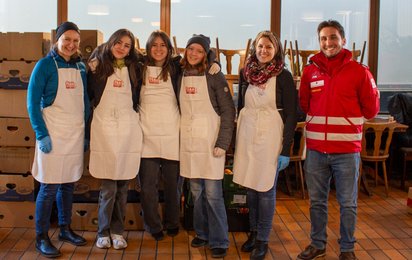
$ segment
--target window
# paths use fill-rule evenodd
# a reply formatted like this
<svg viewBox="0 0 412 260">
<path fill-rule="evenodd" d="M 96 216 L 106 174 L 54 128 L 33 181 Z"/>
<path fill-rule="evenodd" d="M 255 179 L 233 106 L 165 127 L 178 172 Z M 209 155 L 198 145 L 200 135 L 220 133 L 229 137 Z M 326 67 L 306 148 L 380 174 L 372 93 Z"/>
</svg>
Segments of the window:
<svg viewBox="0 0 412 260">
<path fill-rule="evenodd" d="M 293 42 L 293 50 L 295 47 L 295 40 L 298 40 L 298 46 L 300 50 L 319 50 L 319 45 L 317 33 L 317 26 L 322 21 L 331 19 L 339 21 L 345 29 L 346 44 L 345 48 L 352 50 L 353 43 L 355 43 L 355 49 L 361 50 L 364 42 L 368 40 L 369 18 L 369 0 L 350 0 L 342 1 L 314 0 L 310 1 L 304 0 L 287 1 L 283 0 L 282 4 L 281 37 L 282 41 L 287 40 L 287 48 L 289 48 L 289 41 Z M 367 64 L 367 48 L 365 52 L 363 63 Z"/>
<path fill-rule="evenodd" d="M 0 0 L 0 32 L 51 32 L 51 30 L 56 28 L 57 14 L 57 1 L 55 0 L 32 1 L 26 0 L 15 0 L 11 1 L 7 0 Z"/>
<path fill-rule="evenodd" d="M 103 33 L 104 41 L 108 40 L 112 33 L 121 28 L 126 28 L 132 31 L 135 36 L 139 40 L 140 48 L 144 48 L 147 39 L 152 31 L 160 28 L 160 0 L 124 0 L 120 1 L 114 0 L 99 1 L 93 0 L 68 0 L 68 19 L 76 23 L 80 29 L 95 29 L 99 30 Z"/>
<path fill-rule="evenodd" d="M 378 85 L 381 90 L 395 91 L 404 90 L 411 90 L 412 84 L 412 65 L 411 61 L 412 53 L 412 16 L 409 14 L 412 9 L 412 1 L 408 0 L 382 0 L 380 9 L 381 11 L 380 19 L 378 69 Z"/>
<path fill-rule="evenodd" d="M 211 47 L 216 47 L 216 37 L 218 37 L 220 49 L 245 49 L 249 38 L 254 39 L 258 32 L 270 29 L 270 12 L 271 0 L 250 1 L 246 0 L 212 0 L 208 1 L 200 0 L 181 1 L 177 0 L 172 0 L 171 23 L 171 36 L 176 36 L 177 45 L 181 48 L 185 46 L 189 38 L 194 34 L 203 34 L 210 37 L 211 41 Z M 237 70 L 239 61 L 239 55 L 233 57 L 232 66 L 232 74 L 237 74 Z M 222 72 L 226 74 L 226 64 L 223 56 L 221 56 Z"/>
</svg>

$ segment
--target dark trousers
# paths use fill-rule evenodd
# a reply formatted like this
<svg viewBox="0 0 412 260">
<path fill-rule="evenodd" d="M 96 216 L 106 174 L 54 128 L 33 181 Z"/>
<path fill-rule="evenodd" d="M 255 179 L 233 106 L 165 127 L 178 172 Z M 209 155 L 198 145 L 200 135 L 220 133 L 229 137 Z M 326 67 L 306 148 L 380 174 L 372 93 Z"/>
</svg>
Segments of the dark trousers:
<svg viewBox="0 0 412 260">
<path fill-rule="evenodd" d="M 158 210 L 159 201 L 158 188 L 159 176 L 162 176 L 164 183 L 164 193 L 165 205 L 164 220 L 163 222 L 166 229 L 178 228 L 179 224 L 180 198 L 178 190 L 179 170 L 179 161 L 168 160 L 160 158 L 142 158 L 140 168 L 139 175 L 141 187 L 141 191 L 140 195 L 145 225 L 145 229 L 152 234 L 160 232 L 163 228 L 162 222 Z"/>
</svg>

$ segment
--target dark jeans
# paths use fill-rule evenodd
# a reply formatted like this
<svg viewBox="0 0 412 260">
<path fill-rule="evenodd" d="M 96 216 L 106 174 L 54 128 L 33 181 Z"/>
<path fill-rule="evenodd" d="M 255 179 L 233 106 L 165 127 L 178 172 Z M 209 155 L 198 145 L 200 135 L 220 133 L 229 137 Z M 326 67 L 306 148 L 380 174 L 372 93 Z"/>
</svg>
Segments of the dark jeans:
<svg viewBox="0 0 412 260">
<path fill-rule="evenodd" d="M 180 198 L 178 190 L 179 170 L 179 161 L 168 160 L 159 158 L 142 158 L 140 168 L 139 175 L 141 187 L 141 191 L 140 195 L 143 212 L 145 227 L 147 231 L 153 234 L 163 230 L 163 225 L 158 210 L 159 201 L 158 186 L 159 175 L 161 175 L 164 181 L 164 193 L 165 205 L 164 220 L 163 222 L 166 229 L 179 228 L 179 220 Z"/>
<path fill-rule="evenodd" d="M 71 225 L 72 204 L 74 185 L 74 183 L 56 184 L 52 184 L 40 183 L 40 187 L 38 195 L 37 194 L 36 205 L 35 219 L 36 233 L 37 235 L 42 234 L 47 234 L 50 226 L 50 220 L 53 204 L 55 200 L 57 205 L 58 213 L 58 225 Z"/>
</svg>

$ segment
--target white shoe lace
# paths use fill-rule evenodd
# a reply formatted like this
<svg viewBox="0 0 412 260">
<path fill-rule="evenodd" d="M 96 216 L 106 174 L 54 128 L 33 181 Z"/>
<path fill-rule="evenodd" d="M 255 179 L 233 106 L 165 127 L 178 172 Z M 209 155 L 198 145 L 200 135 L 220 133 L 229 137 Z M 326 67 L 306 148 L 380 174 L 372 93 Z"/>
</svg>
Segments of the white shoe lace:
<svg viewBox="0 0 412 260">
<path fill-rule="evenodd" d="M 99 248 L 110 248 L 111 244 L 110 238 L 108 237 L 99 237 L 96 243 L 96 246 Z"/>
<path fill-rule="evenodd" d="M 127 243 L 123 236 L 122 235 L 112 234 L 111 237 L 113 244 L 114 249 L 123 249 L 127 247 Z"/>
</svg>

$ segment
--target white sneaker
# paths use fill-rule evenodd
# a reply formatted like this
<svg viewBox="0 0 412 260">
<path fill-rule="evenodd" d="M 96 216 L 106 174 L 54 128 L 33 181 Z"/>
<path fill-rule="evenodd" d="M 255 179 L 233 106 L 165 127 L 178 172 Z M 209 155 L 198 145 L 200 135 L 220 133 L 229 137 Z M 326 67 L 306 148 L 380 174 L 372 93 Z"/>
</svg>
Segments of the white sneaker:
<svg viewBox="0 0 412 260">
<path fill-rule="evenodd" d="M 111 242 L 110 237 L 99 237 L 96 242 L 96 247 L 103 249 L 106 249 L 111 247 Z"/>
<path fill-rule="evenodd" d="M 111 235 L 112 242 L 113 244 L 113 248 L 116 249 L 123 249 L 127 247 L 128 246 L 126 241 L 122 235 L 112 234 Z"/>
</svg>

